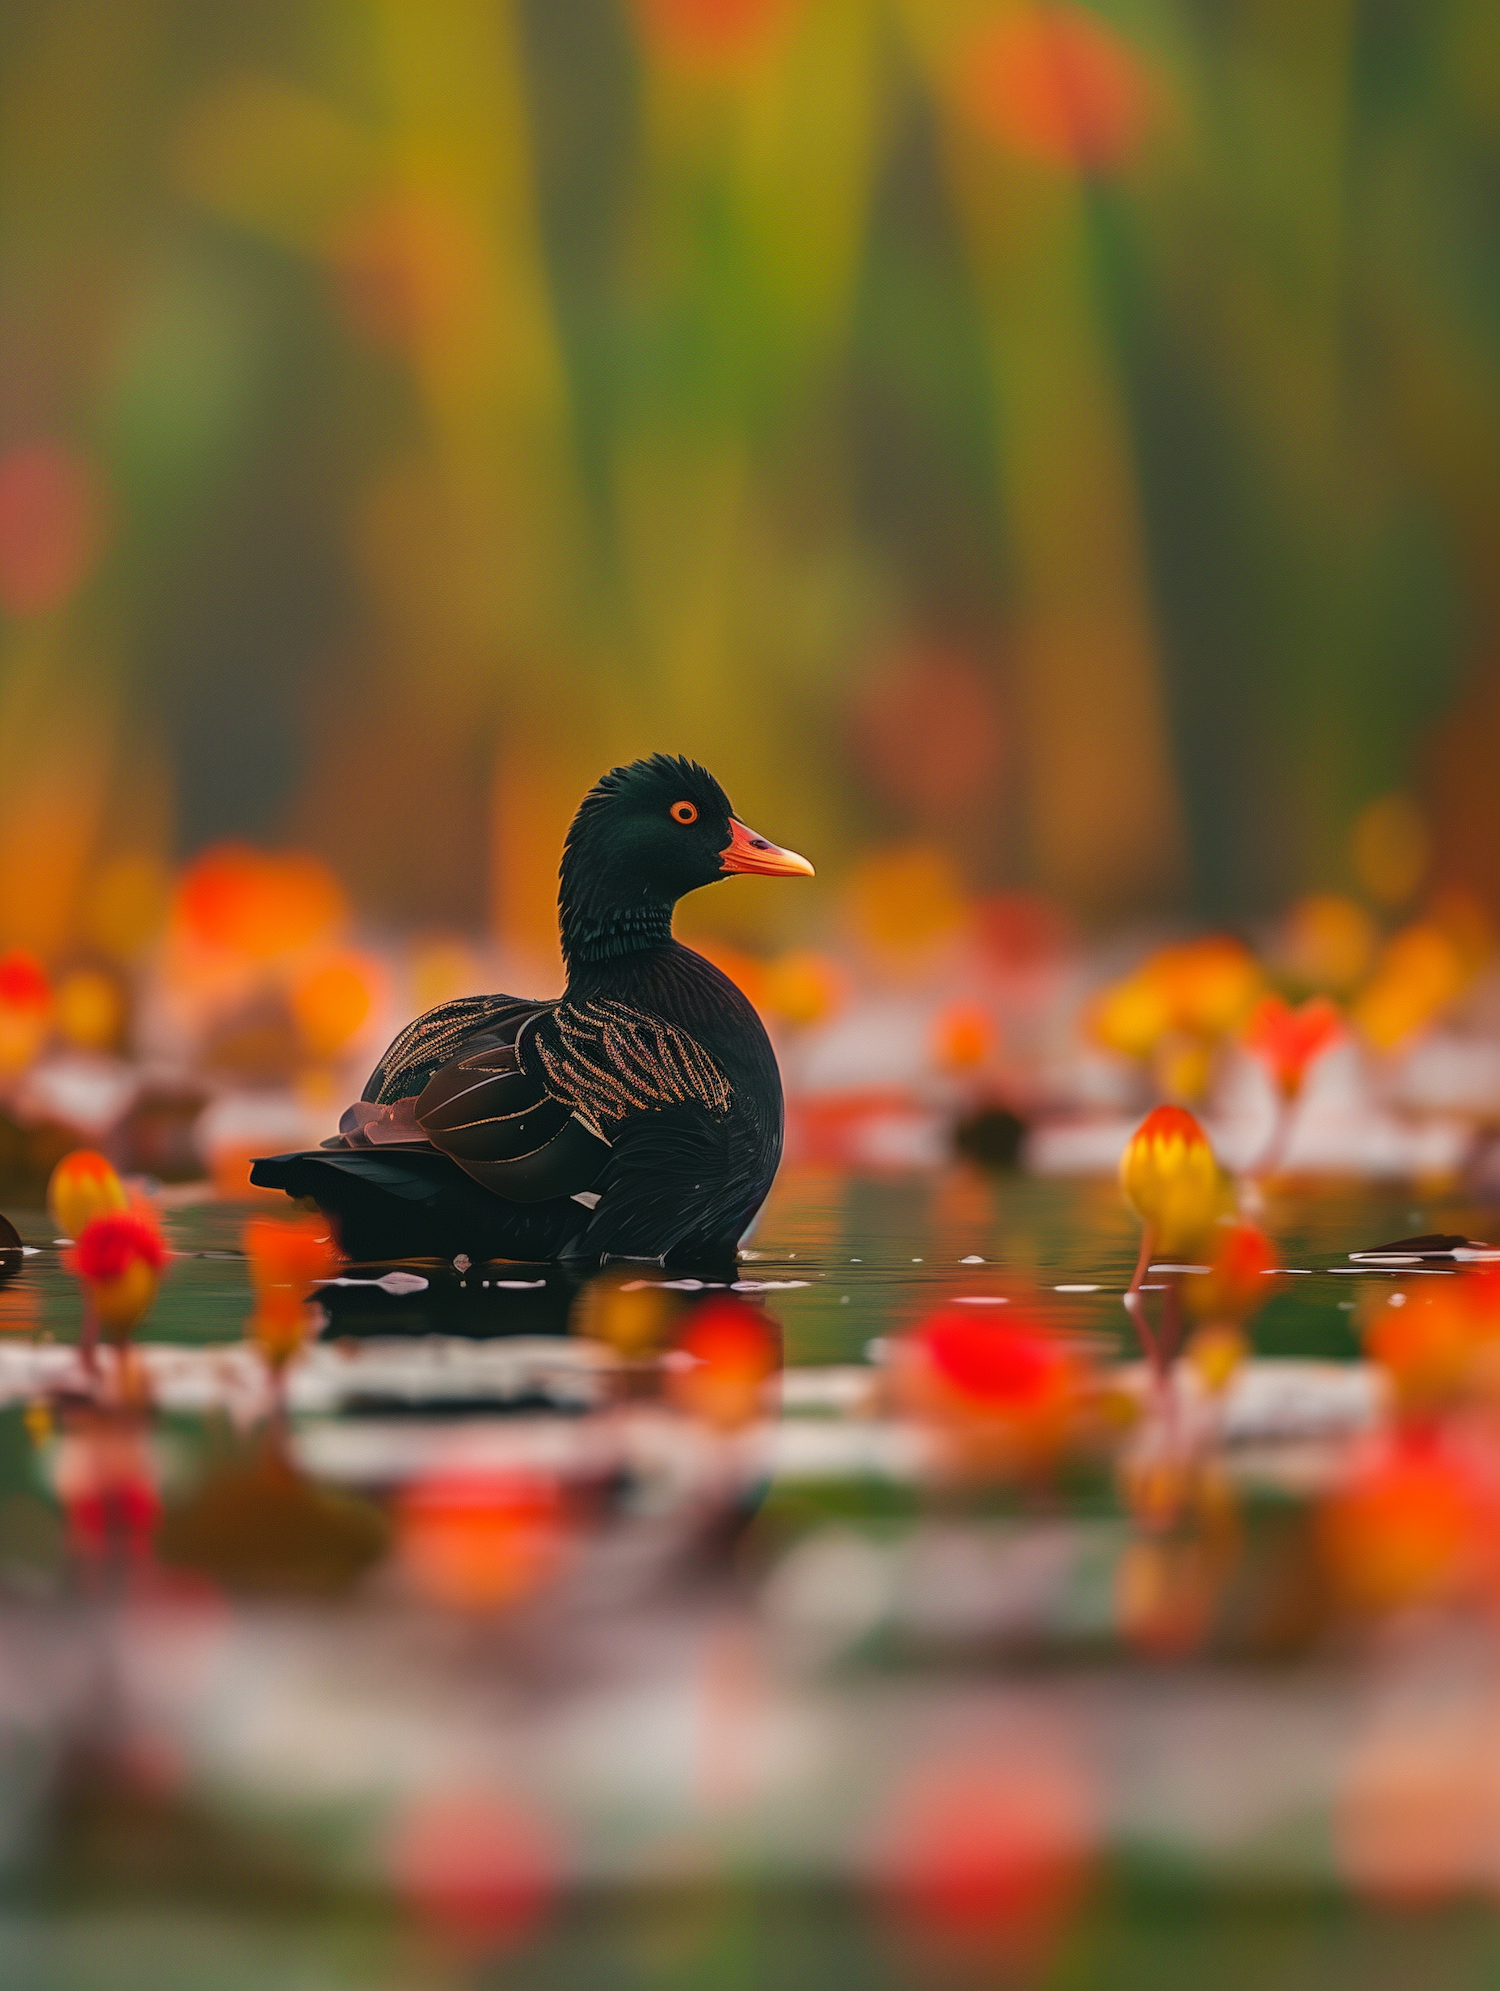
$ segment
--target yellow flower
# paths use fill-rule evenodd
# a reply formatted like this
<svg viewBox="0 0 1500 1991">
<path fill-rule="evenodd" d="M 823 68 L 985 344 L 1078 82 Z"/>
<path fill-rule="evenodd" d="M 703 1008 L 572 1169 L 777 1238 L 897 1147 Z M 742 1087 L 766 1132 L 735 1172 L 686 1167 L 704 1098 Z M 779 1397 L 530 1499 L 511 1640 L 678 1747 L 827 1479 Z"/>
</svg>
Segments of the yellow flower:
<svg viewBox="0 0 1500 1991">
<path fill-rule="evenodd" d="M 62 1157 L 54 1168 L 47 1189 L 47 1209 L 65 1237 L 77 1240 L 93 1217 L 125 1211 L 129 1206 L 129 1198 L 114 1168 L 102 1154 L 90 1149 L 77 1149 Z"/>
<path fill-rule="evenodd" d="M 1193 1250 L 1216 1220 L 1230 1208 L 1230 1187 L 1195 1116 L 1178 1106 L 1163 1105 L 1150 1112 L 1127 1144 L 1120 1165 L 1120 1181 L 1125 1198 L 1151 1235 L 1152 1248 L 1170 1257 Z"/>
</svg>

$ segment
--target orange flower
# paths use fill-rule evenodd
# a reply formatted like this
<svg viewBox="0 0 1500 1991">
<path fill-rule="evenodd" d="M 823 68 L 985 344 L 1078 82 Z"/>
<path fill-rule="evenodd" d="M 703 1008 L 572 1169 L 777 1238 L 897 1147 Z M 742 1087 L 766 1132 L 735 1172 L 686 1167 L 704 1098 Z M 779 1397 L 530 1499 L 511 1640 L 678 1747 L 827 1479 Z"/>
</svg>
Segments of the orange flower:
<svg viewBox="0 0 1500 1991">
<path fill-rule="evenodd" d="M 313 1323 L 308 1303 L 309 1290 L 320 1280 L 335 1276 L 342 1257 L 329 1232 L 327 1217 L 311 1216 L 289 1221 L 272 1218 L 252 1218 L 243 1226 L 242 1241 L 249 1263 L 255 1306 L 251 1319 L 251 1334 L 274 1369 L 280 1367 L 300 1349 Z"/>
<path fill-rule="evenodd" d="M 114 1049 L 121 1040 L 126 1020 L 127 1000 L 123 985 L 112 973 L 94 968 L 77 968 L 62 978 L 57 989 L 55 1021 L 60 1037 L 82 1050 L 103 1051 Z"/>
<path fill-rule="evenodd" d="M 1327 996 L 1314 996 L 1295 1009 L 1278 996 L 1269 994 L 1257 1005 L 1242 1036 L 1246 1048 L 1266 1065 L 1284 1099 L 1293 1100 L 1299 1095 L 1309 1066 L 1335 1044 L 1344 1032 L 1343 1018 L 1337 1006 Z"/>
<path fill-rule="evenodd" d="M 973 1002 L 955 1002 L 943 1009 L 935 1019 L 932 1032 L 932 1044 L 937 1064 L 947 1072 L 974 1071 L 988 1063 L 994 1052 L 998 1035 L 994 1019 L 988 1010 Z"/>
<path fill-rule="evenodd" d="M 606 1271 L 590 1280 L 580 1291 L 570 1313 L 570 1332 L 603 1344 L 628 1361 L 637 1361 L 655 1355 L 665 1342 L 680 1309 L 680 1296 L 651 1284 Z"/>
<path fill-rule="evenodd" d="M 1126 1200 L 1150 1234 L 1152 1248 L 1172 1256 L 1195 1248 L 1229 1204 L 1229 1184 L 1197 1119 L 1183 1108 L 1164 1104 L 1147 1115 L 1127 1145 L 1120 1162 L 1119 1177 Z"/>
<path fill-rule="evenodd" d="M 1215 1396 L 1224 1391 L 1250 1352 L 1250 1344 L 1242 1329 L 1228 1322 L 1216 1321 L 1199 1328 L 1191 1337 L 1184 1352 L 1185 1359 L 1205 1389 Z"/>
<path fill-rule="evenodd" d="M 1089 1033 L 1104 1047 L 1127 1057 L 1147 1059 L 1163 1036 L 1174 1026 L 1168 996 L 1149 972 L 1143 970 L 1111 986 L 1095 999 L 1088 1016 Z"/>
<path fill-rule="evenodd" d="M 805 950 L 796 950 L 775 958 L 764 970 L 763 1006 L 784 1022 L 800 1026 L 812 1026 L 837 1013 L 848 1002 L 848 983 L 837 964 L 821 954 Z"/>
<path fill-rule="evenodd" d="M 1212 1038 L 1222 1037 L 1242 1021 L 1262 983 L 1262 971 L 1245 944 L 1228 935 L 1208 935 L 1196 940 L 1160 950 L 1148 966 L 1166 994 L 1175 1026 L 1196 1035 Z"/>
<path fill-rule="evenodd" d="M 1244 945 L 1229 935 L 1213 935 L 1159 950 L 1129 976 L 1101 992 L 1089 1011 L 1088 1028 L 1097 1042 L 1122 1055 L 1155 1062 L 1157 1078 L 1163 1089 L 1180 1097 L 1196 1098 L 1207 1087 L 1214 1045 L 1243 1021 L 1263 983 L 1259 964 Z"/>
<path fill-rule="evenodd" d="M 86 1285 L 98 1323 L 109 1339 L 125 1341 L 147 1314 L 155 1300 L 167 1254 L 159 1231 L 152 1220 L 134 1212 L 110 1211 L 94 1217 L 83 1227 L 70 1259 L 70 1267 Z"/>
<path fill-rule="evenodd" d="M 960 86 L 972 121 L 987 135 L 1021 157 L 1041 164 L 1097 171 L 1121 166 L 1142 144 L 1152 113 L 1153 82 L 1137 52 L 1105 21 L 1086 9 L 1049 0 L 1049 4 L 1004 10 L 966 50 Z"/>
<path fill-rule="evenodd" d="M 1222 1222 L 1214 1226 L 1210 1235 L 1209 1272 L 1185 1276 L 1182 1288 L 1183 1300 L 1196 1319 L 1227 1323 L 1242 1321 L 1258 1310 L 1271 1296 L 1273 1282 L 1266 1276 L 1275 1270 L 1277 1254 L 1269 1238 L 1255 1226 L 1245 1222 Z"/>
<path fill-rule="evenodd" d="M 175 912 L 180 929 L 198 946 L 255 960 L 270 960 L 321 940 L 344 920 L 347 910 L 342 888 L 319 859 L 304 853 L 268 854 L 240 844 L 227 843 L 204 852 L 186 869 L 178 885 Z"/>
<path fill-rule="evenodd" d="M 366 1020 L 374 1002 L 377 971 L 372 963 L 352 953 L 343 953 L 324 962 L 292 984 L 290 997 L 293 1014 L 305 1047 L 316 1058 L 329 1059 L 344 1051 Z"/>
<path fill-rule="evenodd" d="M 1362 1467 L 1325 1502 L 1317 1523 L 1321 1555 L 1344 1600 L 1358 1609 L 1381 1610 L 1412 1604 L 1449 1592 L 1472 1572 L 1486 1515 L 1471 1474 L 1429 1440 L 1407 1437 Z"/>
<path fill-rule="evenodd" d="M 1076 1431 L 1089 1380 L 1078 1355 L 1040 1320 L 1016 1308 L 999 1320 L 955 1304 L 939 1308 L 897 1344 L 895 1374 L 896 1389 L 916 1414 L 944 1423 L 959 1440 L 987 1439 L 987 1462 L 998 1469 L 1035 1470 L 1056 1457 Z"/>
<path fill-rule="evenodd" d="M 52 1005 L 51 985 L 39 962 L 31 954 L 17 950 L 0 957 L 0 1072 L 20 1072 L 35 1059 L 47 1034 Z"/>
<path fill-rule="evenodd" d="M 1372 975 L 1353 1003 L 1352 1018 L 1366 1039 L 1379 1051 L 1388 1051 L 1432 1021 L 1467 985 L 1474 967 L 1456 940 L 1433 921 L 1420 921 L 1401 929 L 1385 943 Z"/>
<path fill-rule="evenodd" d="M 695 1309 L 675 1349 L 666 1357 L 667 1395 L 681 1410 L 726 1429 L 751 1421 L 759 1410 L 763 1386 L 779 1365 L 780 1353 L 767 1316 L 759 1309 L 727 1295 L 707 1301 Z"/>
<path fill-rule="evenodd" d="M 126 1211 L 130 1202 L 121 1180 L 105 1156 L 91 1149 L 77 1149 L 62 1157 L 54 1168 L 47 1189 L 47 1209 L 62 1236 L 77 1240 L 92 1218 L 108 1213 Z"/>
<path fill-rule="evenodd" d="M 1277 950 L 1280 963 L 1289 977 L 1307 989 L 1347 992 L 1363 979 L 1374 957 L 1379 935 L 1369 912 L 1355 900 L 1332 894 L 1313 894 L 1298 900 L 1285 918 Z"/>
<path fill-rule="evenodd" d="M 1363 1339 L 1367 1356 L 1390 1376 L 1399 1408 L 1405 1413 L 1422 1416 L 1494 1387 L 1500 1356 L 1500 1279 L 1492 1271 L 1425 1283 L 1419 1293 L 1392 1292 L 1369 1310 Z"/>
<path fill-rule="evenodd" d="M 446 1473 L 421 1481 L 403 1494 L 396 1511 L 398 1557 L 416 1588 L 431 1601 L 457 1609 L 487 1610 L 517 1602 L 552 1577 L 561 1562 L 568 1541 L 568 1515 L 555 1481 L 535 1474 Z"/>
</svg>

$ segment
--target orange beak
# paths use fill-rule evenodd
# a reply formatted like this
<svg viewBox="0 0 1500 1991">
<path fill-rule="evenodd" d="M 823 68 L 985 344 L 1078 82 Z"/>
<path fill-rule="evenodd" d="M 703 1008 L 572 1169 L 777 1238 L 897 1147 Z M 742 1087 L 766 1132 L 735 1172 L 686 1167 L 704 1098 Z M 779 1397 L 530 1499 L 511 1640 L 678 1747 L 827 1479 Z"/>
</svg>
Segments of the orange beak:
<svg viewBox="0 0 1500 1991">
<path fill-rule="evenodd" d="M 815 876 L 814 868 L 808 860 L 796 853 L 779 847 L 762 838 L 737 820 L 731 819 L 731 842 L 721 854 L 723 872 L 758 874 L 777 876 Z"/>
</svg>

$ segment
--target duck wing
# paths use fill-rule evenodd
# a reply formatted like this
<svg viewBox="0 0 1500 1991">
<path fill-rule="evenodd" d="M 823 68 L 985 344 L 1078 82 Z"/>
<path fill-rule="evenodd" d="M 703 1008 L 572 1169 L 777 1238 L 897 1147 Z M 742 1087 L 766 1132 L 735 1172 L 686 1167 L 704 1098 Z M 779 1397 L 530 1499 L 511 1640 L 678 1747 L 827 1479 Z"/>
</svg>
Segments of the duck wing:
<svg viewBox="0 0 1500 1991">
<path fill-rule="evenodd" d="M 575 1004 L 565 1001 L 508 1013 L 467 1039 L 464 1054 L 439 1067 L 410 1108 L 403 1101 L 390 1108 L 391 1128 L 369 1126 L 365 1138 L 396 1138 L 404 1115 L 410 1113 L 420 1134 L 488 1189 L 515 1202 L 567 1195 L 589 1203 L 625 1123 L 668 1111 L 722 1123 L 732 1104 L 732 1090 L 717 1063 L 688 1033 L 659 1017 L 607 999 L 594 998 Z"/>
<path fill-rule="evenodd" d="M 453 1059 L 480 1034 L 512 1026 L 511 1039 L 522 1021 L 548 1006 L 503 995 L 478 995 L 451 1000 L 428 1010 L 404 1027 L 387 1048 L 368 1080 L 361 1097 L 362 1103 L 385 1106 L 419 1095 L 441 1067 Z"/>
<path fill-rule="evenodd" d="M 564 999 L 534 1025 L 529 1037 L 551 1092 L 602 1128 L 631 1116 L 678 1106 L 696 1106 L 717 1119 L 727 1116 L 733 1103 L 733 1090 L 718 1063 L 687 1031 L 659 1016 L 610 999 L 594 997 L 573 1004 Z"/>
<path fill-rule="evenodd" d="M 526 1203 L 587 1192 L 603 1170 L 611 1145 L 599 1126 L 549 1088 L 544 1070 L 525 1060 L 521 1044 L 526 1033 L 553 1010 L 551 1005 L 532 1007 L 484 1031 L 481 1043 L 438 1068 L 413 1103 L 413 1116 L 421 1137 L 452 1158 L 471 1178 L 506 1199 Z"/>
</svg>

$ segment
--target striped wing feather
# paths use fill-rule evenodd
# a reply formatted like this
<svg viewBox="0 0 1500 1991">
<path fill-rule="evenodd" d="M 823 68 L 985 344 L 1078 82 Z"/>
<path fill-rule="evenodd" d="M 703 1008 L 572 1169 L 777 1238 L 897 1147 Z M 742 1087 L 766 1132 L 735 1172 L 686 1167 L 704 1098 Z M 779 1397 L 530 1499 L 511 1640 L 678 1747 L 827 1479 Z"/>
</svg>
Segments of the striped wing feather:
<svg viewBox="0 0 1500 1991">
<path fill-rule="evenodd" d="M 519 1025 L 538 1005 L 502 995 L 482 995 L 455 999 L 427 1011 L 405 1027 L 390 1044 L 368 1081 L 363 1094 L 364 1101 L 385 1105 L 421 1093 L 437 1071 L 455 1057 L 478 1031 L 497 1029 L 513 1017 Z"/>
<path fill-rule="evenodd" d="M 733 1091 L 715 1060 L 687 1033 L 657 1017 L 607 999 L 590 998 L 577 1005 L 560 1003 L 550 1018 L 540 1021 L 532 1037 L 551 1092 L 598 1124 L 678 1105 L 698 1105 L 717 1118 L 728 1114 Z"/>
</svg>

